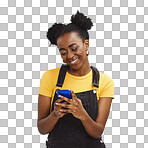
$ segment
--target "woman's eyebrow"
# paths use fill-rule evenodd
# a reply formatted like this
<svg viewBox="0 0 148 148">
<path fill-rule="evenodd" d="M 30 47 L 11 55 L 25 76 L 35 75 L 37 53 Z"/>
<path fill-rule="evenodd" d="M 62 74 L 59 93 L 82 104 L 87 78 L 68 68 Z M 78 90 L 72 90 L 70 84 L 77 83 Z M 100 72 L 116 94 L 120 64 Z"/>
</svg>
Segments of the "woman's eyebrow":
<svg viewBox="0 0 148 148">
<path fill-rule="evenodd" d="M 68 46 L 69 47 L 70 47 L 77 44 L 78 43 L 73 43 Z"/>
<path fill-rule="evenodd" d="M 66 49 L 64 48 L 60 48 L 59 51 Z"/>
<path fill-rule="evenodd" d="M 68 46 L 69 48 L 72 47 L 72 46 L 77 44 L 78 43 L 73 43 Z M 59 51 L 66 49 L 64 48 L 60 48 Z"/>
</svg>

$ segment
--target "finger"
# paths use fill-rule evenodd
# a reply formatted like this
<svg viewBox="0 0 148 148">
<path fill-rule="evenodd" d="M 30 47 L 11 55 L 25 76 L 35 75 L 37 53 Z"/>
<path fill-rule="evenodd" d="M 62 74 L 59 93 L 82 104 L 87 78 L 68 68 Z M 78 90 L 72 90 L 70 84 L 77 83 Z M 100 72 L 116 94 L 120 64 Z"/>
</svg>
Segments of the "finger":
<svg viewBox="0 0 148 148">
<path fill-rule="evenodd" d="M 78 107 L 76 106 L 71 105 L 67 105 L 67 109 L 68 111 L 66 112 L 71 113 L 75 113 L 77 111 Z"/>
<path fill-rule="evenodd" d="M 62 107 L 67 108 L 67 102 L 62 102 L 64 103 L 58 103 L 58 106 Z"/>
<path fill-rule="evenodd" d="M 77 99 L 77 96 L 75 94 L 73 90 L 70 90 L 72 95 L 72 99 Z"/>
<path fill-rule="evenodd" d="M 77 111 L 77 107 L 73 107 L 72 109 L 67 110 L 67 113 L 75 114 Z"/>
<path fill-rule="evenodd" d="M 57 99 L 55 103 L 59 103 L 64 100 L 61 98 L 59 99 Z"/>
<path fill-rule="evenodd" d="M 64 104 L 67 105 L 67 102 L 65 101 L 62 103 L 60 104 Z"/>
<path fill-rule="evenodd" d="M 76 107 L 78 107 L 76 103 L 76 105 L 74 104 L 67 104 L 67 107 L 65 107 L 71 110 L 72 110 Z"/>
<path fill-rule="evenodd" d="M 60 109 L 59 112 L 64 113 L 68 113 L 68 109 Z"/>
<path fill-rule="evenodd" d="M 69 99 L 63 96 L 59 95 L 59 97 L 69 103 L 71 103 L 71 99 Z"/>
<path fill-rule="evenodd" d="M 74 107 L 72 111 L 74 113 L 76 113 L 77 109 L 77 107 Z"/>
</svg>

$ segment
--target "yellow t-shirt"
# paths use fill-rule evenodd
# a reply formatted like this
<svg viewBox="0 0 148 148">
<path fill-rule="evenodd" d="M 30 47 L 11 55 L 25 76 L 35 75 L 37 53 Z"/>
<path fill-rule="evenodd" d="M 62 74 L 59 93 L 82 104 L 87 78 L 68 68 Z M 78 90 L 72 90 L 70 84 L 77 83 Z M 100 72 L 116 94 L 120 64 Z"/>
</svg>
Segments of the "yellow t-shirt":
<svg viewBox="0 0 148 148">
<path fill-rule="evenodd" d="M 62 89 L 71 89 L 75 92 L 74 93 L 82 92 L 94 89 L 93 85 L 92 84 L 92 80 L 93 76 L 92 69 L 89 73 L 83 76 L 76 76 L 72 75 L 67 72 L 65 77 Z M 50 70 L 47 70 L 43 75 L 40 82 L 39 93 L 39 94 L 50 97 L 54 98 L 53 97 L 55 93 L 55 90 L 61 87 L 58 87 L 56 86 L 58 78 L 60 68 L 61 67 Z M 99 88 L 94 87 L 97 91 L 97 96 L 98 100 L 102 97 L 109 97 L 114 98 L 114 81 L 107 75 L 103 73 L 100 73 Z"/>
</svg>

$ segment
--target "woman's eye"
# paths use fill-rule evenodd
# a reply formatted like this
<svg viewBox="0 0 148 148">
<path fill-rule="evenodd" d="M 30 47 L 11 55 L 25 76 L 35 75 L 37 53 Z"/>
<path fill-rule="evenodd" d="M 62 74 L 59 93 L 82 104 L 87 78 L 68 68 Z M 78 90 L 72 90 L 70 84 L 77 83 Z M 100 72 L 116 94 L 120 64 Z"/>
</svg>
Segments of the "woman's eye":
<svg viewBox="0 0 148 148">
<path fill-rule="evenodd" d="M 77 48 L 73 49 L 71 50 L 74 51 L 77 49 Z"/>
<path fill-rule="evenodd" d="M 61 55 L 65 55 L 67 53 L 65 52 L 66 53 L 61 53 Z"/>
</svg>

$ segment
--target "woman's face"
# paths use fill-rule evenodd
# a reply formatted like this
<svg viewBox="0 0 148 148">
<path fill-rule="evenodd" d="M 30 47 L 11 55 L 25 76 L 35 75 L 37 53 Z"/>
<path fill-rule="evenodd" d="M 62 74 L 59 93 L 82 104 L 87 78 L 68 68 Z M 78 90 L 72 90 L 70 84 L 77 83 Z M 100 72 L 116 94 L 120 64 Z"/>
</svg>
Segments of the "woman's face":
<svg viewBox="0 0 148 148">
<path fill-rule="evenodd" d="M 86 52 L 88 49 L 89 45 L 89 41 L 87 40 L 86 39 L 83 43 L 83 41 L 78 35 L 76 32 L 69 32 L 71 33 L 66 33 L 58 38 L 57 41 L 57 45 L 59 49 L 60 53 L 64 63 L 65 63 L 71 67 L 72 69 L 77 70 L 83 67 L 83 65 L 84 67 L 87 61 L 88 63 L 88 58 Z"/>
</svg>

